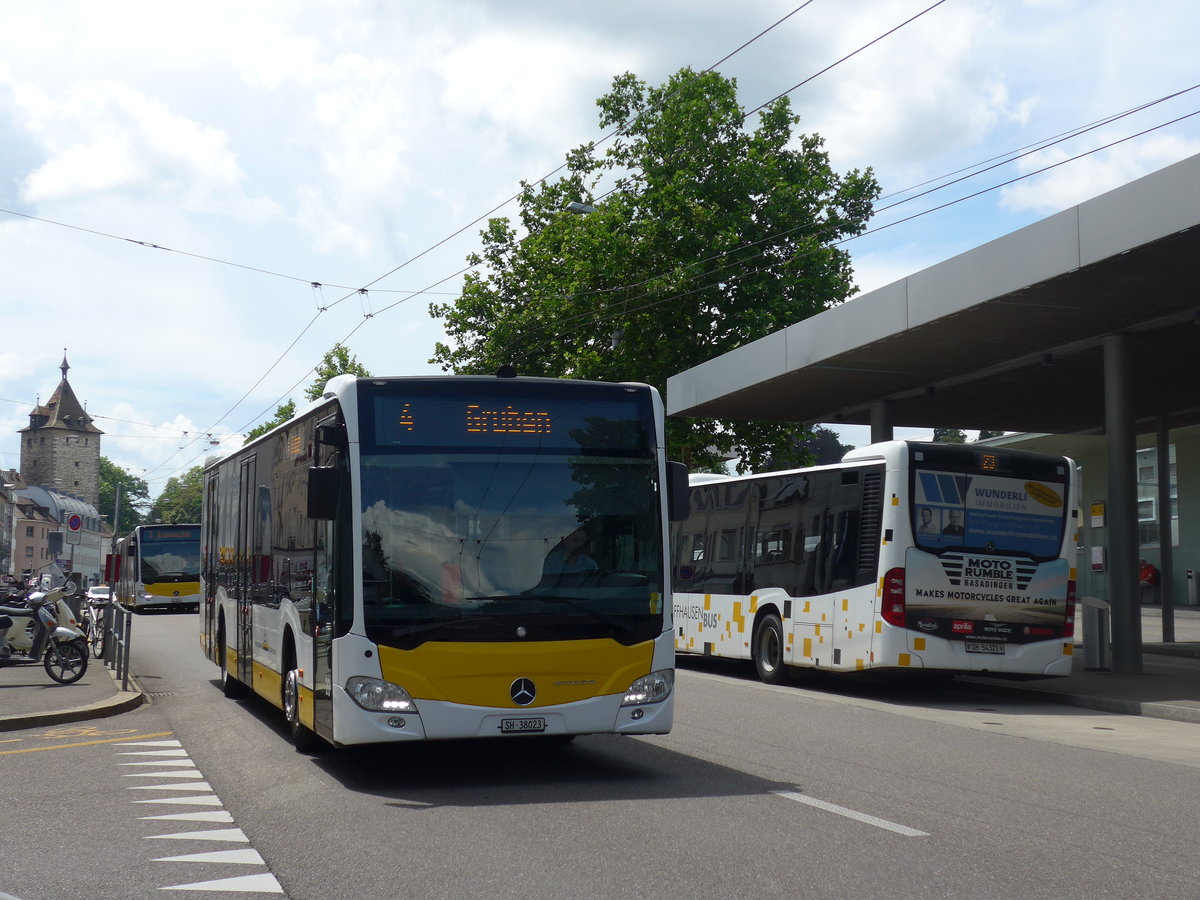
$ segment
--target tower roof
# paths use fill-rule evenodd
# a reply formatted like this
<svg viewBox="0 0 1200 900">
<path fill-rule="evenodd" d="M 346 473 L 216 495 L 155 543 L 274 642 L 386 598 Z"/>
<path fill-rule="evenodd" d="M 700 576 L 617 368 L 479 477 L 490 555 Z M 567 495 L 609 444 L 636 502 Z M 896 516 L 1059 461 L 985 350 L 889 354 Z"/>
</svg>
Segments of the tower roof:
<svg viewBox="0 0 1200 900">
<path fill-rule="evenodd" d="M 48 401 L 33 408 L 30 413 L 30 425 L 20 430 L 21 433 L 44 428 L 52 428 L 67 429 L 75 432 L 93 434 L 104 434 L 93 421 L 77 398 L 67 379 L 67 372 L 70 368 L 64 351 L 64 358 L 60 367 L 63 373 L 62 380 Z"/>
</svg>

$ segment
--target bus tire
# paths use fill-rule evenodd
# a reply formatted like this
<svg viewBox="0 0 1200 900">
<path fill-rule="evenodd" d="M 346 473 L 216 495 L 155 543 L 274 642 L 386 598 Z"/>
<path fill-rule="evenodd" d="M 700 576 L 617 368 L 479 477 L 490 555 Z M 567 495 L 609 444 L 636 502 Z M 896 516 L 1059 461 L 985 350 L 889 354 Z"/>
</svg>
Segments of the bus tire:
<svg viewBox="0 0 1200 900">
<path fill-rule="evenodd" d="M 233 676 L 227 669 L 227 658 L 225 628 L 224 620 L 222 617 L 218 631 L 218 644 L 217 651 L 221 685 L 224 696 L 230 699 L 238 699 L 247 695 L 247 687 Z"/>
<path fill-rule="evenodd" d="M 282 695 L 283 710 L 288 723 L 292 741 L 297 751 L 303 753 L 314 753 L 323 749 L 325 745 L 321 738 L 301 722 L 299 697 L 300 677 L 298 668 L 292 665 L 287 669 L 283 682 Z"/>
<path fill-rule="evenodd" d="M 784 662 L 784 638 L 781 620 L 775 613 L 767 613 L 760 621 L 754 637 L 753 658 L 758 676 L 762 682 L 769 684 L 777 684 L 784 680 L 786 669 Z"/>
</svg>

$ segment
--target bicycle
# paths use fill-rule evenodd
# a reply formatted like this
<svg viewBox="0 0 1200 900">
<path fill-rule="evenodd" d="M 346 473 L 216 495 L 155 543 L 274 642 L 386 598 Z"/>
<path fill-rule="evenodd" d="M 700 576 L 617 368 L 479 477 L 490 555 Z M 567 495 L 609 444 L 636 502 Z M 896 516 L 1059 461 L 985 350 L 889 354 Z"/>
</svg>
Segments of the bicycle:
<svg viewBox="0 0 1200 900">
<path fill-rule="evenodd" d="M 108 601 L 98 600 L 88 597 L 86 604 L 86 608 L 81 625 L 82 630 L 95 658 L 99 659 L 103 658 L 105 645 L 106 635 L 104 627 L 104 610 Z"/>
</svg>

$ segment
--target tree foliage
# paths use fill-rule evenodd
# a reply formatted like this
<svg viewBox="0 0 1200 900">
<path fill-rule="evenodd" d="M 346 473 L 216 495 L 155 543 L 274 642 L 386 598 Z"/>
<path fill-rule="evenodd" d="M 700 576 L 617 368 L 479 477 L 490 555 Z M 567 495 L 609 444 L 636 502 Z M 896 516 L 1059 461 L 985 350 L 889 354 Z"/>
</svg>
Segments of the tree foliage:
<svg viewBox="0 0 1200 900">
<path fill-rule="evenodd" d="M 981 429 L 978 433 L 976 440 L 984 440 L 1005 435 L 1004 431 L 989 430 Z"/>
<path fill-rule="evenodd" d="M 505 218 L 490 219 L 461 295 L 455 302 L 431 305 L 431 314 L 442 321 L 450 343 L 438 343 L 432 361 L 456 373 L 487 373 L 511 362 L 521 375 L 645 381 L 664 391 L 667 377 L 844 301 L 854 292 L 849 256 L 834 243 L 862 231 L 879 190 L 871 172 L 834 173 L 818 135 L 794 133 L 798 121 L 785 97 L 766 105 L 752 129 L 736 96 L 736 81 L 715 73 L 683 69 L 662 86 L 652 87 L 628 73 L 615 78 L 611 90 L 598 100 L 601 127 L 619 129 L 619 135 L 602 154 L 591 144 L 568 153 L 566 175 L 557 181 L 522 185 L 519 230 Z M 759 467 L 770 454 L 784 452 L 807 433 L 802 425 L 680 419 L 668 422 L 670 453 L 695 468 L 711 467 L 736 454 L 740 468 Z M 584 201 L 596 209 L 585 216 L 564 211 L 570 201 Z"/>
<path fill-rule="evenodd" d="M 853 449 L 853 445 L 842 444 L 837 432 L 823 426 L 814 426 L 809 435 L 794 443 L 792 452 L 770 455 L 763 470 L 780 470 L 815 465 L 824 465 L 838 463 L 846 453 Z"/>
<path fill-rule="evenodd" d="M 200 522 L 203 494 L 203 465 L 197 465 L 179 477 L 171 477 L 151 508 L 148 521 L 172 524 L 195 523 Z"/>
<path fill-rule="evenodd" d="M 953 428 L 935 428 L 933 431 L 933 442 L 952 443 L 962 443 L 966 442 L 966 435 L 961 429 Z"/>
<path fill-rule="evenodd" d="M 144 511 L 148 503 L 149 488 L 145 480 L 131 474 L 101 455 L 99 462 L 98 512 L 108 517 L 109 524 L 114 527 L 119 535 L 124 535 L 145 521 Z M 118 522 L 113 519 L 118 484 L 120 488 L 120 504 Z"/>
<path fill-rule="evenodd" d="M 341 374 L 350 374 L 360 377 L 370 377 L 371 374 L 346 347 L 339 343 L 324 354 L 321 361 L 314 369 L 314 379 L 305 391 L 306 399 L 315 400 L 321 397 L 329 379 Z M 296 414 L 296 403 L 290 399 L 278 407 L 271 418 L 248 431 L 243 439 L 247 442 L 288 421 Z"/>
</svg>

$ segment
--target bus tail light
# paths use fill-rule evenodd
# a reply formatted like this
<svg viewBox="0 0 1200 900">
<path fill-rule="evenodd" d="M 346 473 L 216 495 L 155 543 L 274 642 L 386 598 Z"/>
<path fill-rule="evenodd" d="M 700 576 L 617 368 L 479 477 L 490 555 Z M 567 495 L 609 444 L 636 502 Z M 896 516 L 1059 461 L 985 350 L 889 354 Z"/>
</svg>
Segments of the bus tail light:
<svg viewBox="0 0 1200 900">
<path fill-rule="evenodd" d="M 905 601 L 905 570 L 902 566 L 888 570 L 883 579 L 882 602 L 881 615 L 888 624 L 898 627 L 905 627 L 906 610 Z"/>
<path fill-rule="evenodd" d="M 1063 631 L 1063 638 L 1070 638 L 1074 636 L 1075 622 L 1076 598 L 1076 584 L 1075 580 L 1068 580 L 1067 585 L 1066 608 Z"/>
</svg>

